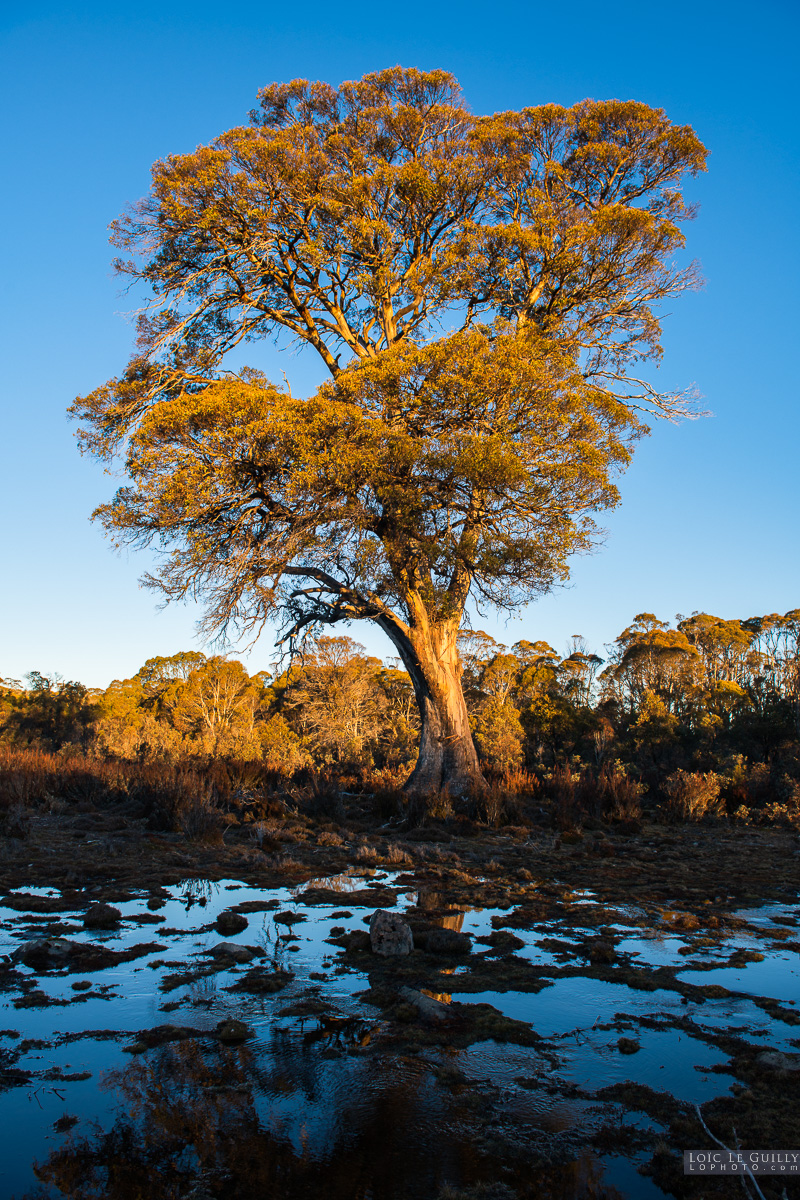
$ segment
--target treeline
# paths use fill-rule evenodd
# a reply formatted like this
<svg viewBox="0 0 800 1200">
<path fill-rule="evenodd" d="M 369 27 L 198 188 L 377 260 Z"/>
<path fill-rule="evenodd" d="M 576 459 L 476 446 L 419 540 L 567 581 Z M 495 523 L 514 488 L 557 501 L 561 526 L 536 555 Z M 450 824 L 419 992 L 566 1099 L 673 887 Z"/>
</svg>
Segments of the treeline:
<svg viewBox="0 0 800 1200">
<path fill-rule="evenodd" d="M 305 656 L 280 673 L 259 672 L 251 676 L 239 660 L 194 651 L 149 659 L 133 678 L 113 682 L 105 691 L 90 690 L 81 684 L 32 671 L 27 677 L 28 687 L 7 679 L 0 694 L 0 742 L 68 755 L 72 750 L 108 758 L 145 761 L 209 757 L 265 762 L 287 773 L 306 766 L 403 765 L 413 758 L 417 728 L 414 698 L 407 674 L 366 655 L 363 646 L 346 637 L 320 637 Z"/>
<path fill-rule="evenodd" d="M 626 791 L 633 810 L 635 795 L 657 794 L 682 810 L 745 812 L 750 808 L 790 814 L 800 809 L 800 609 L 743 620 L 726 620 L 698 612 L 673 626 L 648 613 L 639 614 L 600 658 L 577 636 L 563 657 L 545 642 L 520 641 L 508 648 L 481 631 L 461 635 L 463 686 L 478 752 L 488 776 L 548 779 L 567 808 L 605 790 Z M 370 656 L 351 638 L 321 636 L 287 669 L 250 675 L 238 660 L 192 652 L 149 659 L 133 678 L 114 682 L 102 692 L 33 671 L 23 684 L 6 679 L 0 695 L 0 741 L 11 747 L 142 762 L 219 758 L 264 763 L 286 775 L 310 768 L 354 775 L 384 771 L 398 776 L 414 763 L 419 720 L 407 672 Z"/>
</svg>

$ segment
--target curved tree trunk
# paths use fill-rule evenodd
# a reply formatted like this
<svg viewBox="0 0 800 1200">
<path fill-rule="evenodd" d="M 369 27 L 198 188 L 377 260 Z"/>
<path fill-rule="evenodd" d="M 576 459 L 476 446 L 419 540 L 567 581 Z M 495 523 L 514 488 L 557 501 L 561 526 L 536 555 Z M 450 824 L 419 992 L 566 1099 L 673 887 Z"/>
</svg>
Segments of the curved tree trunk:
<svg viewBox="0 0 800 1200">
<path fill-rule="evenodd" d="M 440 676 L 431 687 L 431 681 L 423 676 L 420 686 L 414 681 L 420 711 L 421 729 L 418 760 L 404 789 L 411 795 L 422 795 L 446 791 L 456 797 L 484 788 L 486 784 L 481 772 L 469 725 L 467 713 L 459 679 L 439 671 Z"/>
<path fill-rule="evenodd" d="M 461 669 L 457 648 L 458 623 L 450 621 L 401 631 L 395 625 L 379 621 L 396 646 L 410 675 L 419 709 L 421 728 L 418 760 L 405 786 L 407 794 L 421 796 L 446 791 L 455 798 L 486 788 L 473 741 L 461 684 Z"/>
</svg>

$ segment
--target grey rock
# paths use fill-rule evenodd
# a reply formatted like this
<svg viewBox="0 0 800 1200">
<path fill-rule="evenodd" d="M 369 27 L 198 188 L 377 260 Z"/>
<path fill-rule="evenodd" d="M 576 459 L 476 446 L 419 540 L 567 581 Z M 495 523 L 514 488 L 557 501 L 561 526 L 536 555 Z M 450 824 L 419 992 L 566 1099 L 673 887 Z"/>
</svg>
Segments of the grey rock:
<svg viewBox="0 0 800 1200">
<path fill-rule="evenodd" d="M 423 1018 L 439 1021 L 447 1018 L 449 1011 L 448 1005 L 441 1002 L 417 990 L 404 986 L 399 989 L 401 996 L 409 1003 L 414 1005 Z"/>
<path fill-rule="evenodd" d="M 401 956 L 409 954 L 413 948 L 413 936 L 409 924 L 398 914 L 379 909 L 372 914 L 369 925 L 370 942 L 373 953 L 383 956 Z"/>
<path fill-rule="evenodd" d="M 39 969 L 45 969 L 51 966 L 60 966 L 73 955 L 86 948 L 83 944 L 59 937 L 34 939 L 24 943 L 14 951 L 11 957 L 13 962 L 20 961 L 27 966 Z"/>
</svg>

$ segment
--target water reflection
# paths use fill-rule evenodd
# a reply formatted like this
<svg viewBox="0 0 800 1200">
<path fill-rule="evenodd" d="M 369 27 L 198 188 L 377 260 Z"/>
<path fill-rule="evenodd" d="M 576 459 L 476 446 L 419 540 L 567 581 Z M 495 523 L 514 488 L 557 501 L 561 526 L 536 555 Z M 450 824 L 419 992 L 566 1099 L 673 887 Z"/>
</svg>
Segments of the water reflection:
<svg viewBox="0 0 800 1200">
<path fill-rule="evenodd" d="M 201 907 L 205 907 L 211 899 L 219 894 L 221 886 L 217 882 L 201 877 L 193 877 L 185 880 L 179 885 L 178 895 L 187 912 L 196 904 Z"/>
<path fill-rule="evenodd" d="M 702 986 L 736 970 L 739 994 L 689 998 L 674 990 L 632 988 L 621 971 L 612 981 L 583 972 L 539 947 L 540 938 L 581 936 L 570 913 L 470 907 L 425 884 L 417 894 L 401 873 L 360 868 L 293 888 L 253 888 L 198 879 L 117 902 L 124 918 L 120 929 L 102 934 L 82 929 L 82 909 L 60 904 L 58 916 L 77 923 L 67 938 L 120 950 L 146 942 L 139 956 L 85 971 L 92 988 L 75 992 L 76 973 L 31 969 L 6 963 L 3 1025 L 24 1024 L 24 1032 L 6 1029 L 10 1050 L 20 1043 L 19 1067 L 56 1090 L 39 1090 L 37 1104 L 19 1104 L 21 1092 L 0 1094 L 0 1122 L 16 1152 L 4 1162 L 0 1194 L 20 1196 L 31 1183 L 30 1162 L 39 1161 L 40 1197 L 110 1200 L 257 1196 L 437 1200 L 444 1187 L 470 1190 L 485 1182 L 512 1189 L 484 1195 L 580 1199 L 616 1195 L 603 1183 L 595 1158 L 580 1156 L 590 1141 L 572 1083 L 592 1089 L 626 1081 L 670 1092 L 689 1105 L 720 1095 L 737 1082 L 723 1068 L 730 1053 L 708 1046 L 704 1034 L 735 1031 L 758 1047 L 794 1051 L 797 1028 L 759 1008 L 757 992 L 766 990 L 789 1006 L 797 992 L 796 956 L 773 943 L 774 923 L 795 918 L 774 908 L 767 938 L 759 921 L 725 935 L 725 945 L 693 943 L 691 959 L 681 953 L 690 938 L 661 923 L 624 925 L 619 906 L 585 932 L 616 939 L 617 954 L 651 966 L 672 965 L 681 981 L 693 979 L 699 958 L 715 968 L 695 975 Z M 406 914 L 426 952 L 399 964 L 396 978 L 362 952 L 344 951 L 339 936 L 360 933 L 374 907 L 386 905 Z M 53 897 L 0 906 L 0 947 L 10 954 L 22 940 L 52 932 L 40 910 Z M 222 961 L 207 954 L 221 939 L 213 927 L 219 913 L 231 906 L 248 917 L 248 927 L 227 940 L 265 952 L 253 965 Z M 127 1059 L 121 1048 L 168 1020 L 197 1031 L 197 1038 Z M 658 1194 L 653 1183 L 634 1174 L 638 1156 L 622 1159 L 608 1152 L 606 1177 L 636 1200 Z M 491 1013 L 528 1024 L 551 1042 L 551 1053 L 497 1041 Z M 400 985 L 454 1007 L 441 1028 L 416 1005 L 391 1006 Z M 513 929 L 516 960 L 546 968 L 541 989 L 517 990 L 526 979 L 494 935 Z M 254 1036 L 236 1051 L 217 1044 L 213 1029 L 227 1019 L 246 1022 Z M 428 953 L 424 938 L 435 931 L 440 944 L 467 934 L 473 947 L 456 965 L 444 950 Z M 763 947 L 764 961 L 729 962 L 730 949 Z M 482 1040 L 459 1050 L 444 1043 L 459 1028 Z M 32 989 L 57 1003 L 11 1010 Z M 259 980 L 279 971 L 285 976 L 277 987 L 248 986 L 251 971 Z M 83 1119 L 60 1149 L 47 1153 L 77 1114 Z M 620 1054 L 620 1035 L 642 1042 L 637 1054 Z M 541 1167 L 557 1151 L 568 1165 Z M 156 907 L 164 919 L 150 931 L 146 927 Z M 116 1066 L 99 1093 L 99 1073 Z M 454 993 L 432 991 L 450 981 Z"/>
<path fill-rule="evenodd" d="M 458 932 L 462 931 L 467 910 L 461 906 L 456 906 L 448 902 L 445 896 L 438 891 L 424 887 L 419 890 L 417 901 L 417 908 L 432 924 Z"/>
<path fill-rule="evenodd" d="M 439 992 L 435 992 L 427 988 L 420 988 L 421 993 L 443 1004 L 452 1004 L 452 993 Z M 455 967 L 439 967 L 439 975 L 450 975 L 455 974 Z"/>
<path fill-rule="evenodd" d="M 564 1166 L 541 1165 L 522 1149 L 515 1159 L 505 1144 L 488 1136 L 486 1114 L 478 1115 L 469 1088 L 440 1087 L 426 1062 L 413 1055 L 392 1059 L 333 1049 L 321 1023 L 318 1039 L 304 1038 L 301 1046 L 285 1031 L 276 1030 L 268 1057 L 245 1045 L 234 1049 L 193 1040 L 162 1047 L 107 1075 L 103 1086 L 123 1102 L 111 1129 L 77 1130 L 35 1170 L 45 1189 L 27 1195 L 69 1196 L 74 1200 L 217 1200 L 252 1200 L 253 1196 L 331 1200 L 433 1200 L 450 1189 L 502 1183 L 492 1195 L 549 1200 L 619 1200 L 621 1193 L 602 1184 L 602 1168 L 589 1156 Z"/>
</svg>

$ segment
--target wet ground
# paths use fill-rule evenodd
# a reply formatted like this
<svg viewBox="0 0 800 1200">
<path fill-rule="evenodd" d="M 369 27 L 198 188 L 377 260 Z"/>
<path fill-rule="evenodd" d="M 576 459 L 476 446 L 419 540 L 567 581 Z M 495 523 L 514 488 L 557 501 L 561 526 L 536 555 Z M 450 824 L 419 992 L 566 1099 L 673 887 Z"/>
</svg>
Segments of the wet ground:
<svg viewBox="0 0 800 1200">
<path fill-rule="evenodd" d="M 436 828 L 417 836 L 342 836 L 338 848 L 300 838 L 275 855 L 244 845 L 192 848 L 163 837 L 120 848 L 80 846 L 69 859 L 6 857 L 0 900 L 0 1122 L 8 1148 L 0 1165 L 0 1194 L 5 1197 L 224 1198 L 317 1196 L 325 1200 L 465 1200 L 733 1195 L 740 1184 L 683 1178 L 679 1150 L 710 1146 L 697 1115 L 728 1146 L 800 1150 L 800 918 L 796 839 L 787 833 L 753 833 L 749 842 L 715 830 L 611 832 L 570 845 L 531 830 L 458 839 Z M 414 950 L 404 957 L 382 958 L 371 951 L 367 923 L 377 908 L 401 913 L 413 930 Z M 764 1179 L 764 1195 L 780 1197 L 784 1182 Z"/>
</svg>

